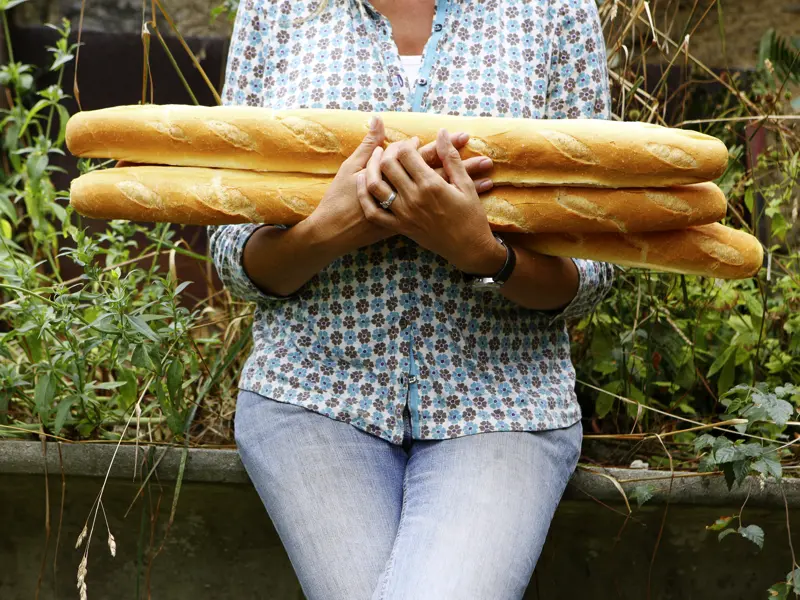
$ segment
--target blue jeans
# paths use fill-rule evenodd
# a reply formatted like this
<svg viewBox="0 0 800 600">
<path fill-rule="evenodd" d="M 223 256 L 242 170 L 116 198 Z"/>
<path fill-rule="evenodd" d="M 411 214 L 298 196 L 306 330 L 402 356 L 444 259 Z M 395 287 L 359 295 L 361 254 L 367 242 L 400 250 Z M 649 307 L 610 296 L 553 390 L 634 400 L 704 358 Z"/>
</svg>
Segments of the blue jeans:
<svg viewBox="0 0 800 600">
<path fill-rule="evenodd" d="M 234 432 L 241 458 L 276 528 L 308 600 L 500 600 L 522 598 L 542 548 L 554 512 L 579 457 L 582 435 L 581 423 L 565 429 L 542 432 L 491 432 L 438 441 L 413 441 L 408 427 L 401 447 L 340 422 L 306 409 L 245 391 L 239 393 Z"/>
</svg>

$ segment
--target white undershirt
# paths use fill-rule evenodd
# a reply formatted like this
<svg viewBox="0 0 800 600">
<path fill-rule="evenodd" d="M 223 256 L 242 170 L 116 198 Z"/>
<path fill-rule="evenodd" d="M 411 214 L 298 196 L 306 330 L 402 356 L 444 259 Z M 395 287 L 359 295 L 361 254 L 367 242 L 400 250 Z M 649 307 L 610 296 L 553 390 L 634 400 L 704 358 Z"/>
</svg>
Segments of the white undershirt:
<svg viewBox="0 0 800 600">
<path fill-rule="evenodd" d="M 409 82 L 412 83 L 416 80 L 421 66 L 422 59 L 422 55 L 400 55 L 401 62 Z"/>
</svg>

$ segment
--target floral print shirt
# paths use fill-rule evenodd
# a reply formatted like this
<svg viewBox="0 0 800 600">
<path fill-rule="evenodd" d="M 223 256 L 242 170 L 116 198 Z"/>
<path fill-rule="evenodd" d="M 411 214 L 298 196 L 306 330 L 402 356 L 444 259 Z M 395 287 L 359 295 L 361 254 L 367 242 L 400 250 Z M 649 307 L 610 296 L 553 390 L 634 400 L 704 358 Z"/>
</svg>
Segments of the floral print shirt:
<svg viewBox="0 0 800 600">
<path fill-rule="evenodd" d="M 259 224 L 209 227 L 211 250 L 219 274 L 232 294 L 257 303 L 253 334 L 255 344 L 241 376 L 240 388 L 321 413 L 397 444 L 402 442 L 405 420 L 410 419 L 414 439 L 440 439 L 494 431 L 537 431 L 571 426 L 580 419 L 566 320 L 587 315 L 608 291 L 612 281 L 611 265 L 576 259 L 580 280 L 576 298 L 559 314 L 524 309 L 496 293 L 473 291 L 452 265 L 406 238 L 396 237 L 338 258 L 290 298 L 274 298 L 258 290 L 242 268 L 243 248 Z M 407 81 L 388 20 L 373 9 L 367 0 L 332 0 L 317 14 L 318 3 L 301 0 L 241 0 L 233 33 L 223 97 L 226 104 L 287 108 L 328 108 L 366 111 L 421 111 L 456 115 L 531 118 L 610 118 L 605 51 L 595 0 L 437 0 L 432 30 L 416 81 Z"/>
</svg>

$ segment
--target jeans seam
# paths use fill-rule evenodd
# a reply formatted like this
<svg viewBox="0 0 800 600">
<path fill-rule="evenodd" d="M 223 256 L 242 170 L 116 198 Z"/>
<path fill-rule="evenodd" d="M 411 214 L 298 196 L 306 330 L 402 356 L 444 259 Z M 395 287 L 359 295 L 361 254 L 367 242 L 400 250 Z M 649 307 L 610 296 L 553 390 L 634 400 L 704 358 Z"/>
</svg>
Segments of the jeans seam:
<svg viewBox="0 0 800 600">
<path fill-rule="evenodd" d="M 403 494 L 401 508 L 401 512 L 396 535 L 392 550 L 386 566 L 385 575 L 378 599 L 379 600 L 384 600 L 389 583 L 390 578 L 394 572 L 395 560 L 398 550 L 398 543 L 405 524 L 406 509 L 407 505 L 406 501 L 407 491 L 407 470 L 404 474 L 402 490 Z"/>
</svg>

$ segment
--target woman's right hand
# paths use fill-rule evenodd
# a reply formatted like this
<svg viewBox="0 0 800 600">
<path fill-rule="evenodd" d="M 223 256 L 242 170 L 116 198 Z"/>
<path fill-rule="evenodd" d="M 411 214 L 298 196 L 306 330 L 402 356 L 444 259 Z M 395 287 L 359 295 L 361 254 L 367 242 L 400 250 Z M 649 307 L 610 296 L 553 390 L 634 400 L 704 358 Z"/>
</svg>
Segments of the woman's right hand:
<svg viewBox="0 0 800 600">
<path fill-rule="evenodd" d="M 348 251 L 376 243 L 396 234 L 368 221 L 359 203 L 357 191 L 357 175 L 365 169 L 376 147 L 384 145 L 385 133 L 383 121 L 375 115 L 370 122 L 370 130 L 357 149 L 343 163 L 319 205 L 307 219 L 306 225 L 319 232 L 324 232 L 323 238 L 335 239 Z M 485 176 L 492 166 L 487 157 L 479 156 L 464 160 L 464 166 L 474 181 L 488 181 Z M 435 141 L 420 148 L 419 152 L 426 163 L 441 173 L 441 160 L 436 152 Z M 455 149 L 460 149 L 470 140 L 466 133 L 457 133 L 450 136 Z"/>
</svg>

